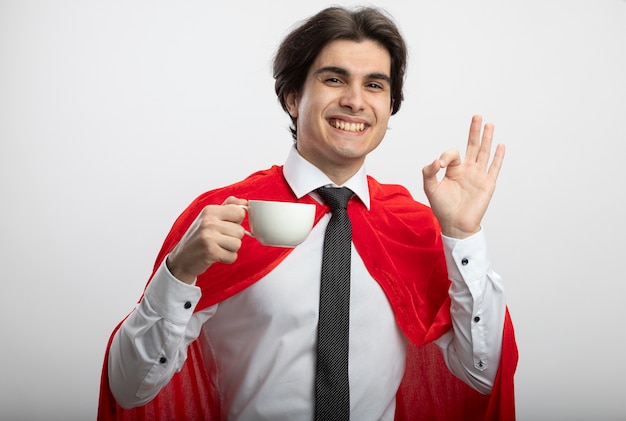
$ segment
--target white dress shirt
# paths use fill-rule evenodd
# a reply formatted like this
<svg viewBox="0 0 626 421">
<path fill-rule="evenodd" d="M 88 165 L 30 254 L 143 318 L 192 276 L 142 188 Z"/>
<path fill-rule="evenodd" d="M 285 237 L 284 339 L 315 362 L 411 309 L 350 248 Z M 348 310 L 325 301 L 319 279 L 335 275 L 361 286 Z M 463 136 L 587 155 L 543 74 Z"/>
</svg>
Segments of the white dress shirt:
<svg viewBox="0 0 626 421">
<path fill-rule="evenodd" d="M 126 407 L 138 406 L 151 400 L 183 364 L 188 344 L 200 338 L 222 398 L 223 418 L 231 420 L 313 420 L 313 410 L 320 271 L 325 228 L 330 218 L 328 213 L 313 229 L 308 238 L 271 272 L 247 289 L 220 303 L 195 313 L 184 308 L 183 303 L 197 304 L 201 296 L 200 287 L 183 283 L 172 276 L 163 262 L 145 291 L 144 297 L 116 334 L 111 346 L 109 358 L 110 387 L 119 404 Z M 449 367 L 454 374 L 483 393 L 489 392 L 497 372 L 506 304 L 500 277 L 491 270 L 483 231 L 461 241 L 443 237 L 448 272 L 452 282 L 450 289 L 453 329 L 436 341 Z M 351 267 L 349 362 L 351 417 L 356 420 L 394 420 L 395 396 L 404 372 L 406 339 L 398 327 L 389 303 L 378 283 L 371 277 L 353 244 Z M 305 160 L 292 147 L 284 167 L 285 178 L 298 198 L 310 193 L 318 187 L 333 184 L 321 171 Z M 357 174 L 345 183 L 369 209 L 370 200 L 365 171 L 363 167 Z"/>
</svg>

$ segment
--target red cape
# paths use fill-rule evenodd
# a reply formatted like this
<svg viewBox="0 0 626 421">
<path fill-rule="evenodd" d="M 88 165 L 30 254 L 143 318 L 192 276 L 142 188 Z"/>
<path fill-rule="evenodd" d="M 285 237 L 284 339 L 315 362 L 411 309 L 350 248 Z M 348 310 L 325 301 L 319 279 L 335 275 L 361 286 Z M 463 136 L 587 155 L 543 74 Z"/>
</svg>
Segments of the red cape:
<svg viewBox="0 0 626 421">
<path fill-rule="evenodd" d="M 480 394 L 452 375 L 445 365 L 438 349 L 432 342 L 451 328 L 449 285 L 439 226 L 430 208 L 414 201 L 406 189 L 396 185 L 383 185 L 368 176 L 371 199 L 369 212 L 358 199 L 354 199 L 348 210 L 353 228 L 353 241 L 368 270 L 382 287 L 393 309 L 399 326 L 410 341 L 405 375 L 397 395 L 396 420 L 515 420 L 514 379 L 518 356 L 513 327 L 507 310 L 504 329 L 501 360 L 492 393 L 488 396 Z M 150 403 L 127 411 L 117 404 L 109 389 L 107 367 L 111 334 L 103 365 L 98 413 L 98 420 L 218 420 L 220 402 L 202 357 L 199 341 L 192 342 L 184 366 Z M 198 277 L 197 284 L 202 290 L 202 297 L 196 309 L 198 311 L 235 295 L 273 270 L 293 249 L 263 246 L 251 237 L 245 237 L 236 262 L 231 265 L 215 264 Z M 258 172 L 236 184 L 208 192 L 200 196 L 179 216 L 165 240 L 154 267 L 155 271 L 206 205 L 222 203 L 228 196 L 253 199 L 306 202 L 317 204 L 316 224 L 329 209 L 316 202 L 308 195 L 298 201 L 283 177 L 282 167 L 275 166 L 267 170 Z"/>
</svg>

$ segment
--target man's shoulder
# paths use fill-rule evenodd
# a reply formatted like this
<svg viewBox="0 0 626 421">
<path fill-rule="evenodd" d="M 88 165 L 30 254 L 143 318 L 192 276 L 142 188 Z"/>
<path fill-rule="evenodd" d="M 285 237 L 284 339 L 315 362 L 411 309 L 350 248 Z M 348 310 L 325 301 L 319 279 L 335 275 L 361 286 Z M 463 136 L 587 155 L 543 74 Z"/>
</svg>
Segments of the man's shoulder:
<svg viewBox="0 0 626 421">
<path fill-rule="evenodd" d="M 254 172 L 240 181 L 202 193 L 192 202 L 192 206 L 205 206 L 208 204 L 220 204 L 230 196 L 235 196 L 246 199 L 253 199 L 267 196 L 267 192 L 275 192 L 279 193 L 284 191 L 279 187 L 285 185 L 283 173 L 283 166 L 275 165 L 272 167 Z"/>
<path fill-rule="evenodd" d="M 372 177 L 368 175 L 368 183 L 370 191 L 370 219 L 378 221 L 381 226 L 386 224 L 395 226 L 399 224 L 405 225 L 411 227 L 416 232 L 422 233 L 426 230 L 432 230 L 432 232 L 438 232 L 439 228 L 438 223 L 431 208 L 427 205 L 415 200 L 407 188 L 399 184 L 387 184 L 381 183 Z"/>
<path fill-rule="evenodd" d="M 367 175 L 371 201 L 375 202 L 386 203 L 390 205 L 395 204 L 415 208 L 424 209 L 422 208 L 430 209 L 428 206 L 415 200 L 409 190 L 405 186 L 398 184 L 382 183 L 371 176 Z"/>
</svg>

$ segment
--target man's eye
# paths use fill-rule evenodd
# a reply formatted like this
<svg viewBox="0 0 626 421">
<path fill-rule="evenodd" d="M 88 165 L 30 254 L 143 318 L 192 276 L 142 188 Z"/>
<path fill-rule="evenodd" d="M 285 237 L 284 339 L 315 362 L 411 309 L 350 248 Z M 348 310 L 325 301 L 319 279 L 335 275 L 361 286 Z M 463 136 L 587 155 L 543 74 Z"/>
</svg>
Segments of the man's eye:
<svg viewBox="0 0 626 421">
<path fill-rule="evenodd" d="M 326 80 L 328 83 L 332 83 L 336 84 L 337 83 L 341 83 L 341 81 L 340 79 L 335 77 L 331 77 Z"/>
<path fill-rule="evenodd" d="M 383 89 L 383 86 L 377 83 L 369 83 L 368 86 L 369 88 L 376 89 Z"/>
</svg>

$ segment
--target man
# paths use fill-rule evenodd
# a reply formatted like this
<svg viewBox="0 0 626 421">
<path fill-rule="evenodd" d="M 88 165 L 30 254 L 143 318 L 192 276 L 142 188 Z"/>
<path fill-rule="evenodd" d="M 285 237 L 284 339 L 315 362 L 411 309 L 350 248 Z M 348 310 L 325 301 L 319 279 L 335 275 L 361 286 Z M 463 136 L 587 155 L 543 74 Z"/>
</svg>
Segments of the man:
<svg viewBox="0 0 626 421">
<path fill-rule="evenodd" d="M 481 222 L 492 195 L 505 150 L 499 145 L 490 164 L 493 126 L 473 117 L 464 161 L 456 151 L 448 151 L 423 169 L 424 188 L 433 210 L 414 201 L 403 187 L 380 184 L 364 173 L 364 158 L 382 142 L 390 117 L 400 109 L 407 48 L 395 25 L 384 13 L 372 8 L 349 10 L 335 7 L 322 10 L 288 35 L 279 48 L 273 65 L 278 99 L 291 118 L 294 144 L 284 165 L 256 173 L 241 182 L 200 195 L 177 219 L 159 254 L 153 275 L 138 306 L 113 333 L 104 363 L 99 419 L 196 419 L 279 420 L 342 419 L 366 420 L 421 419 L 514 419 L 513 376 L 518 355 L 499 277 L 490 269 Z M 349 380 L 348 391 L 335 389 L 318 399 L 317 352 L 324 237 L 331 216 L 325 191 L 319 187 L 350 188 L 347 209 L 352 233 L 350 261 L 349 327 L 345 373 Z M 267 247 L 246 236 L 243 205 L 250 199 L 293 201 L 317 204 L 316 223 L 307 240 L 293 249 Z M 342 394 L 342 409 L 323 410 L 327 400 Z M 462 382 L 451 378 L 445 366 Z M 435 343 L 440 355 L 431 354 Z M 436 178 L 442 168 L 446 176 Z"/>
</svg>

